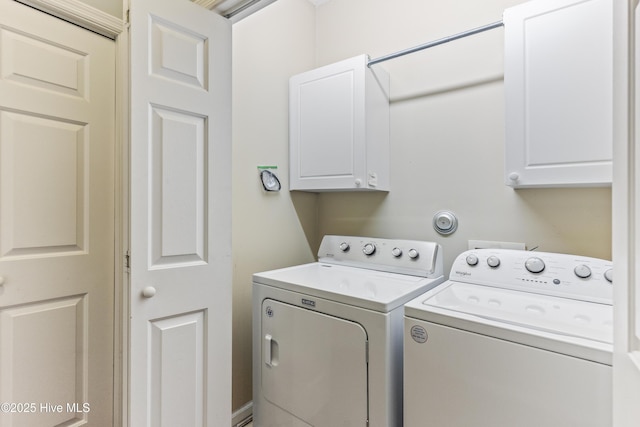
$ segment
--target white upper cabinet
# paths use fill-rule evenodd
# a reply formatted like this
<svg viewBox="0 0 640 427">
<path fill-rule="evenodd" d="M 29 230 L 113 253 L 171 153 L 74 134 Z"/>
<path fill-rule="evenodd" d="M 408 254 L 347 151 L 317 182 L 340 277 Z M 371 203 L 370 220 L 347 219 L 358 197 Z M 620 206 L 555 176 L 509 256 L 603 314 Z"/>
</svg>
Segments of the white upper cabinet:
<svg viewBox="0 0 640 427">
<path fill-rule="evenodd" d="M 320 191 L 389 190 L 389 75 L 378 66 L 369 68 L 367 55 L 361 55 L 290 77 L 290 190 Z"/>
<path fill-rule="evenodd" d="M 505 183 L 514 187 L 558 187 L 611 185 L 612 176 L 612 0 L 534 0 L 504 11 L 505 40 L 506 148 Z"/>
</svg>

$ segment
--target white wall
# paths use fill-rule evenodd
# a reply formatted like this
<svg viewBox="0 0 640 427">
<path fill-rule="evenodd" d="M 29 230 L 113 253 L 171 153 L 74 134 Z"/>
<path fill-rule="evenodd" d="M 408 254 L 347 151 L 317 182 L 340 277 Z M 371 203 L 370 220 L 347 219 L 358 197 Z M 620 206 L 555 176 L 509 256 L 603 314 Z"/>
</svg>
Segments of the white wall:
<svg viewBox="0 0 640 427">
<path fill-rule="evenodd" d="M 256 164 L 277 164 L 286 190 L 288 170 L 288 127 L 287 80 L 293 74 L 366 52 L 373 58 L 502 19 L 502 11 L 522 0 L 459 0 L 451 3 L 433 0 L 330 0 L 315 7 L 307 0 L 280 0 L 234 26 L 234 161 L 233 165 L 234 219 L 234 409 L 251 400 L 250 281 L 251 272 L 312 260 L 323 234 L 345 234 L 432 240 L 443 244 L 447 271 L 455 256 L 466 249 L 468 239 L 496 240 L 522 242 L 539 250 L 564 252 L 611 259 L 611 189 L 510 189 L 503 184 L 504 133 L 503 54 L 503 29 L 498 29 L 381 64 L 391 75 L 391 191 L 387 193 L 329 193 L 317 195 L 284 191 L 276 195 L 263 194 L 255 176 Z M 432 215 L 440 209 L 454 210 L 460 221 L 457 233 L 442 238 L 432 229 Z M 277 250 L 269 249 L 274 241 L 279 243 Z"/>
<path fill-rule="evenodd" d="M 314 251 L 318 244 L 317 219 L 317 196 L 309 193 L 289 194 L 288 189 L 288 82 L 289 76 L 314 67 L 314 8 L 305 0 L 279 0 L 271 5 L 233 25 L 233 171 L 232 181 L 233 201 L 233 260 L 234 264 L 233 287 L 233 407 L 235 411 L 252 399 L 251 379 L 251 275 L 255 272 L 314 261 Z M 278 193 L 265 193 L 258 179 L 257 165 L 276 165 L 284 190 Z"/>
</svg>

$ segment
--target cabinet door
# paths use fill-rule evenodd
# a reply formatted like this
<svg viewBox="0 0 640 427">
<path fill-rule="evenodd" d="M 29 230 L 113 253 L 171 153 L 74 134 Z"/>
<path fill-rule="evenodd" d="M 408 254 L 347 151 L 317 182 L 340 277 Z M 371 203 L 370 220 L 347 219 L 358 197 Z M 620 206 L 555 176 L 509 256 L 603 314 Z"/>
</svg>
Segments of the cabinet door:
<svg viewBox="0 0 640 427">
<path fill-rule="evenodd" d="M 291 100 L 290 116 L 291 128 L 292 189 L 315 187 L 352 188 L 356 186 L 356 180 L 363 181 L 365 167 L 363 154 L 365 149 L 364 120 L 364 81 L 361 61 L 348 60 L 317 69 L 292 77 L 290 90 Z"/>
<path fill-rule="evenodd" d="M 272 300 L 266 299 L 262 304 L 262 392 L 267 400 L 301 420 L 316 427 L 351 426 L 365 426 L 367 418 L 367 338 L 365 330 L 357 323 Z"/>
<path fill-rule="evenodd" d="M 612 177 L 612 13 L 611 0 L 536 0 L 508 9 L 504 13 L 505 35 L 506 151 L 505 183 L 514 187 L 546 187 L 610 185 Z"/>
<path fill-rule="evenodd" d="M 383 69 L 373 70 L 367 66 L 368 58 L 365 54 L 293 76 L 290 80 L 290 189 L 312 191 L 353 190 L 375 190 L 388 191 L 389 111 L 388 95 L 389 91 L 389 77 Z"/>
</svg>

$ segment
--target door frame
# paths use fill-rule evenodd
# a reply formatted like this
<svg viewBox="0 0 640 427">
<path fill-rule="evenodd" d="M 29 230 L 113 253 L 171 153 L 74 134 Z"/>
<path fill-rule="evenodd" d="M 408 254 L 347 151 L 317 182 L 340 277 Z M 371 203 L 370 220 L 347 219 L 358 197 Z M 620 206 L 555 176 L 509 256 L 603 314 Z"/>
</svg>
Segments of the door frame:
<svg viewBox="0 0 640 427">
<path fill-rule="evenodd" d="M 636 146 L 640 133 L 640 110 L 638 106 L 640 101 L 640 52 L 638 20 L 640 16 L 640 7 L 637 0 L 614 1 L 614 144 L 613 207 L 613 245 L 615 285 L 614 290 L 614 324 L 613 421 L 615 426 L 635 426 L 640 415 L 637 401 L 640 396 L 640 264 L 637 259 L 640 254 L 640 151 Z"/>
</svg>

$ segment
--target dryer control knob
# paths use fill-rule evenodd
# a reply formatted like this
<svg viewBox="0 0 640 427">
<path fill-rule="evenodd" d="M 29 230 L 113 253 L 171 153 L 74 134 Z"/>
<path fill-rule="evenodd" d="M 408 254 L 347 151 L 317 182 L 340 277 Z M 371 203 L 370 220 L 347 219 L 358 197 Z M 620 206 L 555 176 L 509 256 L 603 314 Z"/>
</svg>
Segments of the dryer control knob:
<svg viewBox="0 0 640 427">
<path fill-rule="evenodd" d="M 342 252 L 346 252 L 349 251 L 350 247 L 348 243 L 344 242 L 342 242 L 341 244 L 340 242 L 339 248 Z"/>
<path fill-rule="evenodd" d="M 402 250 L 400 248 L 396 247 L 394 247 L 391 252 L 393 256 L 397 258 L 401 256 L 402 254 Z"/>
<path fill-rule="evenodd" d="M 478 257 L 474 254 L 471 254 L 466 257 L 466 263 L 470 266 L 475 266 L 477 265 L 479 261 Z"/>
<path fill-rule="evenodd" d="M 376 247 L 374 243 L 368 243 L 364 245 L 363 249 L 363 253 L 368 256 L 373 255 L 375 252 L 376 251 Z"/>
<path fill-rule="evenodd" d="M 500 259 L 496 256 L 489 256 L 487 259 L 487 264 L 492 268 L 497 268 L 500 264 Z"/>
<path fill-rule="evenodd" d="M 412 259 L 417 259 L 419 256 L 419 252 L 415 249 L 410 249 L 408 252 L 408 256 Z"/>
<path fill-rule="evenodd" d="M 605 271 L 604 276 L 607 281 L 612 283 L 613 279 L 613 270 L 611 269 L 609 269 Z"/>
<path fill-rule="evenodd" d="M 589 278 L 591 275 L 591 270 L 587 265 L 581 264 L 583 265 L 579 265 L 574 268 L 574 273 L 580 278 L 584 278 L 582 279 Z"/>
<path fill-rule="evenodd" d="M 531 257 L 525 261 L 525 267 L 529 272 L 534 273 L 539 273 L 545 270 L 545 264 L 543 260 L 537 257 Z"/>
</svg>

